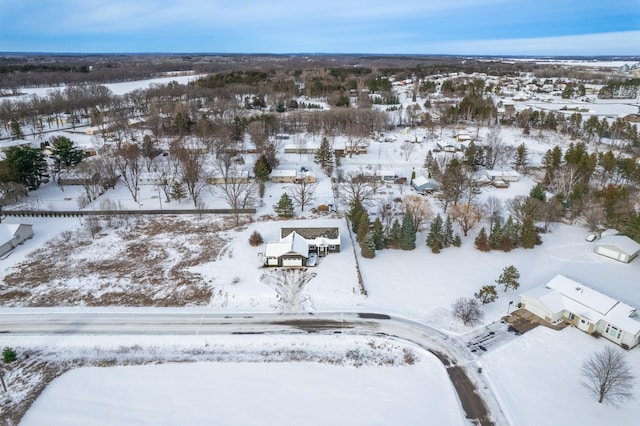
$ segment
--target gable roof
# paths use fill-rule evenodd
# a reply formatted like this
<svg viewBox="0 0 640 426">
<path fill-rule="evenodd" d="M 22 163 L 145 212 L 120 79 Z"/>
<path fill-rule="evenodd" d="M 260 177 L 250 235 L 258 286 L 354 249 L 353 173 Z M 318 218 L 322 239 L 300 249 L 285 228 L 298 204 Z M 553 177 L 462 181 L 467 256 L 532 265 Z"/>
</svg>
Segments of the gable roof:
<svg viewBox="0 0 640 426">
<path fill-rule="evenodd" d="M 4 224 L 0 224 L 0 245 L 3 245 L 8 242 L 12 240 L 13 240 L 14 236 L 15 230 L 10 228 L 9 225 Z"/>
<path fill-rule="evenodd" d="M 265 257 L 280 257 L 287 254 L 298 255 L 307 258 L 309 251 L 309 246 L 306 240 L 294 231 L 288 235 L 279 242 L 272 243 L 268 243 L 265 250 Z"/>
<path fill-rule="evenodd" d="M 632 256 L 640 251 L 640 243 L 638 243 L 632 239 L 626 236 L 618 235 L 611 235 L 601 238 L 596 244 L 596 246 L 603 246 L 612 247 L 627 254 L 627 255 Z"/>
</svg>

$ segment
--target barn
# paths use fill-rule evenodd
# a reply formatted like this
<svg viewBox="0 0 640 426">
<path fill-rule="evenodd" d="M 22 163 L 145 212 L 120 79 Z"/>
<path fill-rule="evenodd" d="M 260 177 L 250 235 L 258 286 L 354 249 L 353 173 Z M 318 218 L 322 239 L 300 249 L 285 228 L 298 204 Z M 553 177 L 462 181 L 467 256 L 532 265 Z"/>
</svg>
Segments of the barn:
<svg viewBox="0 0 640 426">
<path fill-rule="evenodd" d="M 595 244 L 595 253 L 625 263 L 631 262 L 640 252 L 640 244 L 627 236 L 617 235 L 610 235 L 602 238 Z"/>
</svg>

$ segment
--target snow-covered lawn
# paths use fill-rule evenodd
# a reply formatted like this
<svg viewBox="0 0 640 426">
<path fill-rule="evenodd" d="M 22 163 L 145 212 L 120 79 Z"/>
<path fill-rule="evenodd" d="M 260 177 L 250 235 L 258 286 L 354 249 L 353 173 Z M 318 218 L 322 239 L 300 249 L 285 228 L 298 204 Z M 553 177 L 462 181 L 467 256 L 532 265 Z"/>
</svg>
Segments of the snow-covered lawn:
<svg viewBox="0 0 640 426">
<path fill-rule="evenodd" d="M 301 424 L 318 426 L 332 424 L 366 425 L 413 424 L 419 419 L 429 419 L 430 424 L 461 425 L 465 424 L 443 368 L 434 358 L 412 366 L 393 367 L 375 366 L 352 367 L 303 362 L 295 363 L 197 363 L 77 369 L 69 372 L 52 382 L 22 420 L 21 426 L 60 425 L 179 425 L 261 425 L 268 424 L 291 425 Z"/>
<path fill-rule="evenodd" d="M 601 351 L 606 346 L 615 344 L 603 339 L 596 339 L 574 328 L 569 327 L 561 331 L 554 331 L 547 328 L 538 327 L 513 341 L 486 354 L 483 359 L 484 374 L 488 375 L 499 398 L 509 414 L 511 424 L 525 426 L 560 424 L 589 426 L 635 424 L 640 416 L 640 404 L 636 401 L 640 394 L 640 388 L 636 379 L 635 387 L 636 399 L 618 408 L 611 405 L 601 404 L 581 385 L 582 379 L 580 368 L 583 362 L 595 352 Z M 636 350 L 626 351 L 628 363 L 636 377 L 640 377 L 640 351 Z"/>
</svg>

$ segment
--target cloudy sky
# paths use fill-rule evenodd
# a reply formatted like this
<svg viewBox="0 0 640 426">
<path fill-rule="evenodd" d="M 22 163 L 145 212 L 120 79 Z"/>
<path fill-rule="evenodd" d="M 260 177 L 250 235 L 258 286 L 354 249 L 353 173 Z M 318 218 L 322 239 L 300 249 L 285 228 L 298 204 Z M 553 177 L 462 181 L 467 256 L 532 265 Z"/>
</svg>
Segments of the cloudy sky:
<svg viewBox="0 0 640 426">
<path fill-rule="evenodd" d="M 0 52 L 87 52 L 258 53 L 364 53 L 504 55 L 640 55 L 640 0 L 305 0 L 0 0 Z"/>
</svg>

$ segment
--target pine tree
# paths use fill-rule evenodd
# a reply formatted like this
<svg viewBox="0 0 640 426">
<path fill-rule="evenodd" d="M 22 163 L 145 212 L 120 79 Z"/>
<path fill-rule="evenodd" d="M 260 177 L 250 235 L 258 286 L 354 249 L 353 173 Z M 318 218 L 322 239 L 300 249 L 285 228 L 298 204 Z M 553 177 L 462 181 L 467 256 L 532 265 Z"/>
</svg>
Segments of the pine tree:
<svg viewBox="0 0 640 426">
<path fill-rule="evenodd" d="M 453 243 L 454 239 L 453 232 L 453 222 L 450 216 L 451 215 L 447 215 L 445 222 L 444 230 L 443 241 L 442 245 L 445 247 L 449 247 Z"/>
<path fill-rule="evenodd" d="M 504 268 L 498 280 L 496 280 L 496 283 L 504 286 L 504 293 L 510 288 L 515 289 L 519 288 L 519 283 L 518 281 L 520 277 L 519 271 L 512 265 L 511 265 Z"/>
<path fill-rule="evenodd" d="M 512 216 L 509 216 L 505 222 L 504 226 L 502 228 L 502 235 L 508 235 L 514 247 L 519 246 L 520 242 L 520 228 L 516 222 L 514 221 Z"/>
<path fill-rule="evenodd" d="M 487 251 L 487 252 L 491 250 L 491 246 L 488 238 L 486 232 L 486 228 L 482 227 L 479 232 L 474 242 L 475 247 L 479 250 L 482 251 Z"/>
<path fill-rule="evenodd" d="M 438 214 L 435 219 L 431 222 L 430 231 L 427 237 L 426 243 L 433 253 L 439 253 L 442 248 L 443 248 L 444 234 L 442 217 Z"/>
<path fill-rule="evenodd" d="M 508 252 L 512 250 L 514 246 L 513 242 L 510 237 L 509 234 L 505 233 L 502 236 L 500 244 L 500 249 L 504 251 L 504 252 Z"/>
<path fill-rule="evenodd" d="M 492 250 L 493 249 L 498 249 L 501 247 L 502 237 L 502 229 L 500 225 L 499 221 L 495 221 L 493 228 L 489 236 L 489 242 Z"/>
<path fill-rule="evenodd" d="M 389 232 L 388 241 L 388 247 L 395 249 L 400 249 L 400 243 L 402 231 L 402 228 L 397 218 L 396 218 L 393 223 Z"/>
<path fill-rule="evenodd" d="M 498 297 L 495 285 L 484 285 L 478 292 L 474 293 L 474 297 L 482 302 L 482 304 L 487 304 L 495 301 Z"/>
<path fill-rule="evenodd" d="M 453 240 L 453 243 L 452 243 L 454 247 L 460 247 L 462 242 L 461 241 L 461 237 L 459 233 L 456 233 L 456 234 Z"/>
<path fill-rule="evenodd" d="M 363 242 L 364 238 L 370 233 L 370 221 L 368 213 L 364 210 L 360 215 L 358 221 L 358 228 L 356 234 L 356 238 L 358 242 Z"/>
<path fill-rule="evenodd" d="M 275 207 L 275 210 L 278 216 L 288 218 L 293 217 L 294 208 L 292 199 L 288 195 L 285 191 L 282 195 L 278 203 Z"/>
<path fill-rule="evenodd" d="M 323 170 L 329 176 L 331 176 L 333 170 L 334 158 L 334 153 L 330 145 L 329 140 L 324 136 L 314 158 L 314 162 L 320 165 Z"/>
<path fill-rule="evenodd" d="M 415 249 L 416 245 L 416 231 L 412 214 L 409 212 L 407 212 L 404 217 L 401 228 L 401 232 L 400 247 L 403 250 L 411 250 Z"/>
<path fill-rule="evenodd" d="M 170 195 L 171 199 L 177 200 L 179 202 L 184 199 L 186 198 L 186 191 L 182 183 L 177 180 L 173 180 L 171 186 Z"/>
<path fill-rule="evenodd" d="M 375 247 L 376 250 L 380 250 L 384 248 L 384 230 L 383 225 L 379 217 L 376 217 L 375 221 L 374 221 L 372 230 Z"/>
<path fill-rule="evenodd" d="M 259 182 L 263 182 L 267 181 L 272 170 L 267 160 L 265 155 L 263 153 L 256 161 L 254 168 L 254 174 L 256 178 Z"/>
<path fill-rule="evenodd" d="M 365 210 L 361 203 L 357 200 L 352 203 L 349 211 L 347 215 L 352 225 L 352 231 L 357 234 L 358 231 L 361 214 L 366 211 Z"/>
<path fill-rule="evenodd" d="M 523 224 L 520 245 L 524 248 L 529 249 L 533 249 L 536 244 L 537 240 L 537 232 L 535 228 L 533 220 L 529 218 L 526 218 Z"/>
<path fill-rule="evenodd" d="M 514 165 L 516 170 L 520 171 L 525 170 L 528 164 L 528 151 L 525 144 L 523 143 L 516 148 L 516 157 Z"/>
<path fill-rule="evenodd" d="M 365 258 L 374 258 L 375 256 L 376 249 L 373 234 L 372 232 L 368 232 L 360 244 L 361 250 L 361 255 Z"/>
</svg>

